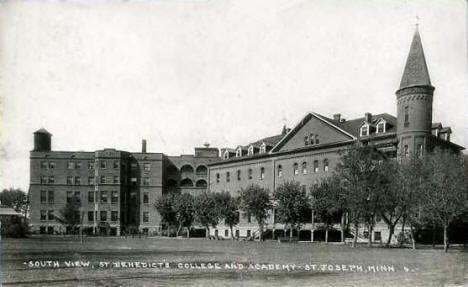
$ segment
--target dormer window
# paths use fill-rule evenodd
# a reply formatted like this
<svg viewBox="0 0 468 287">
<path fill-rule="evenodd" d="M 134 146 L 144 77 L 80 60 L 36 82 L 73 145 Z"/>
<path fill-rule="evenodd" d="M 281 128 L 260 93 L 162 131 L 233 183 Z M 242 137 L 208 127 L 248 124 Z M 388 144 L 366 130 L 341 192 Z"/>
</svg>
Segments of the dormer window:
<svg viewBox="0 0 468 287">
<path fill-rule="evenodd" d="M 253 145 L 250 145 L 248 149 L 248 155 L 253 155 L 254 153 L 254 149 Z"/>
<path fill-rule="evenodd" d="M 360 136 L 368 136 L 369 134 L 369 125 L 365 124 L 362 127 L 361 125 L 360 132 Z"/>
<path fill-rule="evenodd" d="M 377 124 L 377 133 L 384 133 L 385 131 L 385 123 L 383 122 L 381 122 Z"/>
<path fill-rule="evenodd" d="M 229 159 L 229 152 L 230 151 L 226 150 L 223 155 L 223 159 L 225 160 Z"/>
<path fill-rule="evenodd" d="M 260 152 L 261 154 L 266 153 L 266 145 L 267 144 L 263 143 L 262 144 L 260 147 Z"/>
<path fill-rule="evenodd" d="M 240 147 L 238 147 L 236 151 L 236 157 L 241 157 L 242 155 L 242 148 Z"/>
</svg>

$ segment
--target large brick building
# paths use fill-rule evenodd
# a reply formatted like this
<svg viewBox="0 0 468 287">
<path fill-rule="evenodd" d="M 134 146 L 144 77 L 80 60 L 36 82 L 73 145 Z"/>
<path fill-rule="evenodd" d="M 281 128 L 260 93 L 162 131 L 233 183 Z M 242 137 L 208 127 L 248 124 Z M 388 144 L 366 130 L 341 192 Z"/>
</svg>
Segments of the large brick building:
<svg viewBox="0 0 468 287">
<path fill-rule="evenodd" d="M 281 134 L 231 149 L 227 148 L 221 150 L 222 161 L 210 164 L 210 173 L 213 178 L 210 190 L 214 192 L 227 191 L 236 196 L 241 189 L 256 184 L 272 191 L 285 181 L 297 181 L 307 190 L 322 179 L 330 175 L 340 159 L 339 152 L 345 150 L 358 142 L 368 145 L 372 145 L 390 157 L 406 156 L 413 154 L 420 156 L 438 146 L 459 150 L 464 149 L 450 141 L 451 128 L 432 122 L 432 105 L 434 88 L 431 84 L 419 32 L 415 30 L 400 86 L 396 92 L 397 112 L 396 117 L 386 113 L 374 115 L 368 112 L 363 113 L 363 117 L 346 121 L 339 113 L 329 117 L 312 112 L 307 114 L 290 130 L 283 129 Z M 306 224 L 299 233 L 300 237 L 304 240 L 322 239 L 324 231 L 320 229 L 320 223 L 314 222 L 314 213 L 311 211 Z M 254 236 L 258 229 L 253 219 L 241 215 L 240 222 L 234 232 L 241 236 Z M 279 236 L 284 233 L 284 226 L 275 222 L 273 209 L 265 229 Z M 372 239 L 377 241 L 386 236 L 388 231 L 381 221 L 375 228 L 374 234 L 369 234 L 364 230 L 362 237 L 372 236 Z M 221 225 L 211 232 L 213 235 L 230 236 L 228 227 Z"/>
<path fill-rule="evenodd" d="M 212 192 L 228 191 L 236 197 L 239 190 L 255 183 L 272 191 L 284 181 L 298 181 L 305 190 L 330 175 L 340 159 L 340 152 L 359 142 L 374 146 L 391 157 L 406 156 L 410 154 L 422 155 L 436 146 L 442 146 L 458 150 L 464 149 L 450 141 L 451 128 L 432 122 L 432 101 L 434 89 L 430 81 L 420 36 L 416 29 L 400 85 L 396 93 L 397 115 L 364 113 L 362 118 L 346 120 L 339 114 L 328 117 L 312 112 L 308 113 L 291 130 L 284 127 L 281 133 L 244 145 L 219 150 L 207 146 L 195 149 L 195 155 L 168 156 L 162 153 L 146 153 L 146 141 L 142 145 L 142 151 L 137 153 L 107 149 L 90 152 L 51 151 L 51 134 L 42 129 L 34 133 L 34 150 L 30 153 L 31 171 L 30 187 L 31 221 L 34 231 L 45 233 L 61 232 L 62 226 L 54 220 L 54 216 L 72 197 L 79 198 L 82 204 L 83 224 L 89 227 L 89 232 L 117 235 L 124 231 L 135 230 L 152 233 L 161 230 L 161 220 L 153 205 L 156 199 L 166 192 L 172 192 L 176 189 L 194 194 L 207 189 Z M 318 223 L 314 221 L 314 214 L 311 210 L 309 220 L 298 235 L 305 240 L 315 240 L 321 237 Z M 253 219 L 241 216 L 240 224 L 232 231 L 239 236 L 254 236 L 258 228 Z M 282 225 L 275 222 L 274 209 L 265 227 L 273 234 L 285 232 Z M 229 229 L 221 224 L 211 231 L 213 235 L 230 237 Z M 385 236 L 386 230 L 381 223 L 370 236 L 375 240 Z"/>
</svg>

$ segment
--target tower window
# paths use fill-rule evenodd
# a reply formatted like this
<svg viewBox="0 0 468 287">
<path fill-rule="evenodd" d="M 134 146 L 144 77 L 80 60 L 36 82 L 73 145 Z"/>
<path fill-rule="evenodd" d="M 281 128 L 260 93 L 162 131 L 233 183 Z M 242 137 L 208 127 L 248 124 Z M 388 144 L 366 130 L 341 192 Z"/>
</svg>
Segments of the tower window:
<svg viewBox="0 0 468 287">
<path fill-rule="evenodd" d="M 404 111 L 404 126 L 407 127 L 409 126 L 409 107 L 407 106 L 405 106 Z"/>
<path fill-rule="evenodd" d="M 304 162 L 302 164 L 302 172 L 305 176 L 307 173 L 307 164 L 308 163 Z"/>
<path fill-rule="evenodd" d="M 319 164 L 318 160 L 315 160 L 314 163 L 314 173 L 318 173 L 319 169 Z"/>
<path fill-rule="evenodd" d="M 323 164 L 324 162 L 324 172 L 328 172 L 329 170 L 329 164 L 328 159 L 324 159 Z"/>
<path fill-rule="evenodd" d="M 407 157 L 409 156 L 409 150 L 408 145 L 405 145 L 404 148 L 404 156 Z"/>
<path fill-rule="evenodd" d="M 293 173 L 294 175 L 298 175 L 299 171 L 298 173 L 298 164 L 296 163 L 294 163 L 293 168 Z"/>
<path fill-rule="evenodd" d="M 262 181 L 265 177 L 265 169 L 266 168 L 262 167 L 260 169 L 260 178 Z"/>
<path fill-rule="evenodd" d="M 278 177 L 282 177 L 282 165 L 278 165 L 278 169 L 277 174 L 278 172 Z"/>
<path fill-rule="evenodd" d="M 422 144 L 418 144 L 417 149 L 417 157 L 420 158 L 422 157 L 423 153 L 423 146 Z"/>
</svg>

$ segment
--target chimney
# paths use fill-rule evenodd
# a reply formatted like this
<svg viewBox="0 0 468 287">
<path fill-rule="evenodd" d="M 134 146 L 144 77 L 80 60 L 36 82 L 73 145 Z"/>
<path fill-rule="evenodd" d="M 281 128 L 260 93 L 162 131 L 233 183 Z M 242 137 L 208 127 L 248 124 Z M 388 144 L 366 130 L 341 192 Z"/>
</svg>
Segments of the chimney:
<svg viewBox="0 0 468 287">
<path fill-rule="evenodd" d="M 365 121 L 369 123 L 371 123 L 372 119 L 372 114 L 368 112 L 366 112 L 365 115 Z"/>
<path fill-rule="evenodd" d="M 146 153 L 147 151 L 147 143 L 146 139 L 143 139 L 142 142 L 142 153 Z"/>
<path fill-rule="evenodd" d="M 341 114 L 339 113 L 335 114 L 333 116 L 334 121 L 341 122 Z"/>
</svg>

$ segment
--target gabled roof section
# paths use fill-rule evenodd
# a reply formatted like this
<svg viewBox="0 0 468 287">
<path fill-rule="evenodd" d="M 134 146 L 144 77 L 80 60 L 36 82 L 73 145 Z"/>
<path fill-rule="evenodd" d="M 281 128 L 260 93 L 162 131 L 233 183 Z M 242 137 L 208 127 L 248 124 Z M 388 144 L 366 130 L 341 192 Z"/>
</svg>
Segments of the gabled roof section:
<svg viewBox="0 0 468 287">
<path fill-rule="evenodd" d="M 354 135 L 356 138 L 360 137 L 359 133 L 361 125 L 365 120 L 365 116 L 360 118 L 354 119 L 339 123 L 333 120 L 329 119 L 331 121 L 336 125 L 340 127 L 349 133 Z M 389 133 L 396 132 L 397 125 L 397 121 L 396 117 L 386 113 L 381 113 L 383 114 L 372 115 L 372 119 L 371 123 L 376 123 L 383 118 L 387 122 L 386 134 Z"/>
<path fill-rule="evenodd" d="M 294 126 L 294 128 L 287 133 L 270 151 L 269 153 L 273 153 L 277 152 L 292 138 L 313 118 L 315 118 L 324 123 L 332 129 L 337 131 L 347 137 L 351 140 L 355 140 L 357 138 L 352 134 L 343 129 L 334 123 L 334 121 L 316 113 L 311 112 L 311 113 L 306 114 L 304 118 L 302 118 L 300 122 Z"/>
<path fill-rule="evenodd" d="M 421 38 L 419 33 L 418 28 L 416 28 L 411 45 L 410 49 L 401 81 L 399 89 L 414 86 L 431 86 L 431 83 L 427 66 L 422 45 Z"/>
</svg>

